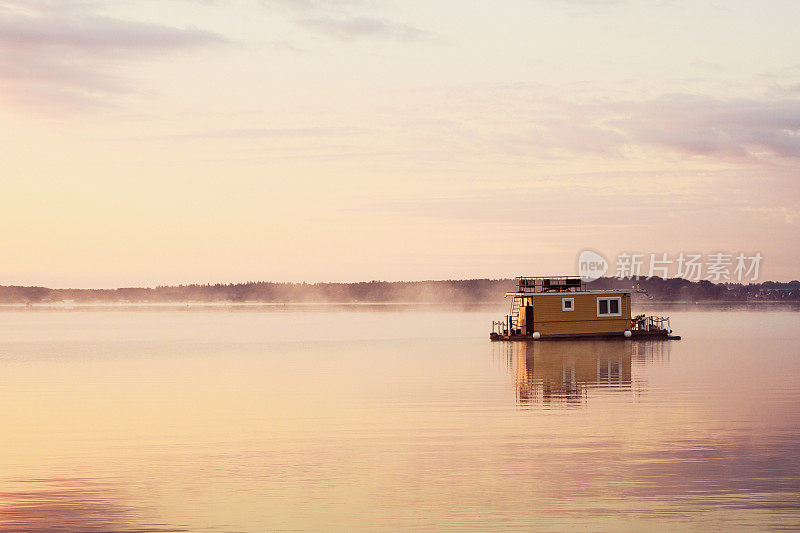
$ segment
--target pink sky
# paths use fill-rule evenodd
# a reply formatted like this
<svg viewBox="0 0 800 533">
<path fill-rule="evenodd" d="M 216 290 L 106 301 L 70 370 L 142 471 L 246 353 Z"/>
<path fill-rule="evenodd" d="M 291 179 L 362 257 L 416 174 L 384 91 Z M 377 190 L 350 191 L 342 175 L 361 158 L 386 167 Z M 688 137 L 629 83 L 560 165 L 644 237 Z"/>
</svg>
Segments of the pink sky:
<svg viewBox="0 0 800 533">
<path fill-rule="evenodd" d="M 202 282 L 474 278 L 575 272 L 576 255 L 588 247 L 612 258 L 619 252 L 762 253 L 761 279 L 799 279 L 800 184 L 800 5 L 796 2 L 648 2 L 561 0 L 484 2 L 348 0 L 133 0 L 122 2 L 10 0 L 0 4 L 0 151 L 3 188 L 0 231 L 5 257 L 0 283 L 70 287 L 106 287 Z"/>
</svg>

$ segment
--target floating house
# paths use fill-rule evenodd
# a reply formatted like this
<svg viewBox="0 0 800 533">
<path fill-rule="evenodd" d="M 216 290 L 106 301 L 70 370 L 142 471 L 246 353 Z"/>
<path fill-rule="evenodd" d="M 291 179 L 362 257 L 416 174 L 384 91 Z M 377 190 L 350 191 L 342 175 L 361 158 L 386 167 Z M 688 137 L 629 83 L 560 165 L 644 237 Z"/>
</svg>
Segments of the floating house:
<svg viewBox="0 0 800 533">
<path fill-rule="evenodd" d="M 631 338 L 644 336 L 648 337 L 679 338 L 673 335 L 668 317 L 659 317 L 640 315 L 631 317 L 631 290 L 590 290 L 580 278 L 564 276 L 543 277 L 516 277 L 515 282 L 515 291 L 505 295 L 512 298 L 510 313 L 501 321 L 493 322 L 490 340 L 530 340 L 591 337 Z"/>
</svg>

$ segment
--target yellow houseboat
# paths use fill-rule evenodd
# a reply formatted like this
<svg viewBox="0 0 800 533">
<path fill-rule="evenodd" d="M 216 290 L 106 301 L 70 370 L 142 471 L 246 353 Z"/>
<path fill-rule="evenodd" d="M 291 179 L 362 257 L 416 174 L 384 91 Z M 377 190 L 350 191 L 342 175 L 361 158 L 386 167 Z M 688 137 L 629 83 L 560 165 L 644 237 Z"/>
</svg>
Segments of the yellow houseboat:
<svg viewBox="0 0 800 533">
<path fill-rule="evenodd" d="M 517 277 L 515 291 L 505 295 L 512 297 L 510 313 L 501 321 L 493 322 L 490 340 L 531 340 L 588 337 L 627 338 L 635 337 L 680 339 L 672 333 L 669 318 L 640 315 L 632 317 L 631 308 L 631 290 L 589 290 L 580 278 L 565 276 Z"/>
</svg>

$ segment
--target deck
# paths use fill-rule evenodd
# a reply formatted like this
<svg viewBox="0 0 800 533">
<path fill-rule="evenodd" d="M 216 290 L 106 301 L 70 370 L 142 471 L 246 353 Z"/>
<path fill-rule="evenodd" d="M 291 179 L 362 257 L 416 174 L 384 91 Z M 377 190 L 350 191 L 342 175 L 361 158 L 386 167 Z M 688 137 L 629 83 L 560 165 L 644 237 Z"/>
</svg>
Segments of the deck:
<svg viewBox="0 0 800 533">
<path fill-rule="evenodd" d="M 681 340 L 680 336 L 671 334 L 668 330 L 652 330 L 648 331 L 631 331 L 631 337 L 626 337 L 621 333 L 576 334 L 543 336 L 536 339 L 529 335 L 515 334 L 511 335 L 492 332 L 490 335 L 490 341 L 527 341 L 534 342 L 564 340 L 672 340 Z"/>
</svg>

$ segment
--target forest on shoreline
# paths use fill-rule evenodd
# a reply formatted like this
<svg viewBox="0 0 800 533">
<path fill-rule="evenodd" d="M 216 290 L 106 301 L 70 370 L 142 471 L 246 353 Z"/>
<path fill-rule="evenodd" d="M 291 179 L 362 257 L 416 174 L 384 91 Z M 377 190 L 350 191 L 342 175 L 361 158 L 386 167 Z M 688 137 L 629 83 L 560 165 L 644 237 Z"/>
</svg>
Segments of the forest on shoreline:
<svg viewBox="0 0 800 533">
<path fill-rule="evenodd" d="M 502 301 L 505 293 L 514 289 L 514 279 L 471 279 L 461 280 L 336 283 L 300 283 L 254 282 L 227 284 L 191 284 L 187 285 L 106 289 L 53 289 L 44 287 L 0 286 L 0 304 L 111 303 L 115 304 L 192 302 L 205 303 L 465 303 L 489 303 Z M 749 284 L 715 283 L 705 280 L 695 282 L 679 278 L 665 279 L 655 277 L 638 281 L 602 278 L 587 285 L 590 290 L 632 288 L 637 286 L 655 300 L 688 302 L 709 301 L 800 301 L 800 281 L 782 282 L 769 281 Z"/>
</svg>

